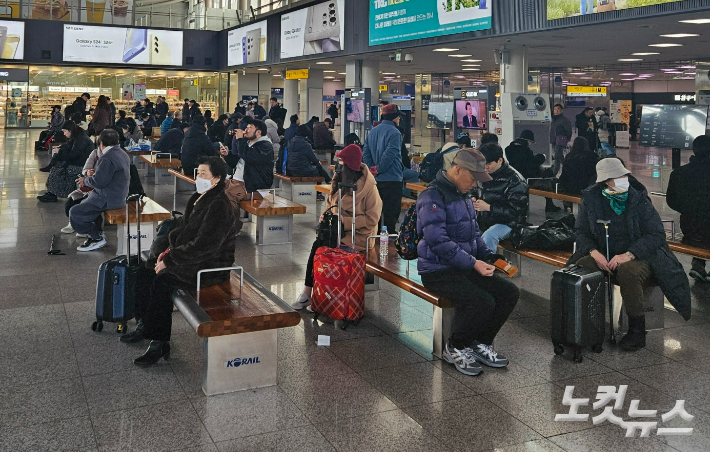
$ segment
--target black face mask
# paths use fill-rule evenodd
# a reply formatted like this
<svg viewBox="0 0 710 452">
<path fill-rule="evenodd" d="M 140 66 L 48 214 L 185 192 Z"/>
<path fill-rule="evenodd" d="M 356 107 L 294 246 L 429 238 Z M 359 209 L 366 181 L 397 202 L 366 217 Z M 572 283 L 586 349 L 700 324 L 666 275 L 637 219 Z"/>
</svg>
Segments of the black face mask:
<svg viewBox="0 0 710 452">
<path fill-rule="evenodd" d="M 344 166 L 340 163 L 336 163 L 335 167 L 334 169 L 335 173 L 339 174 L 342 173 L 343 167 Z"/>
</svg>

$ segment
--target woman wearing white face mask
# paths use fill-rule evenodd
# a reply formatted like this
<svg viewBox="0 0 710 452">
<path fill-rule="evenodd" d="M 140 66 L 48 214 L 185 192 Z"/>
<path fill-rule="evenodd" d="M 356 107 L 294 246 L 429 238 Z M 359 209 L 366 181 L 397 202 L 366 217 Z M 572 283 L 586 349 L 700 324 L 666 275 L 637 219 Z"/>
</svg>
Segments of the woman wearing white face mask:
<svg viewBox="0 0 710 452">
<path fill-rule="evenodd" d="M 134 360 L 135 365 L 149 366 L 169 356 L 172 314 L 172 291 L 180 287 L 194 290 L 197 282 L 197 272 L 203 269 L 233 266 L 236 241 L 236 218 L 230 202 L 225 193 L 226 165 L 219 157 L 202 157 L 197 160 L 197 192 L 189 199 L 182 222 L 169 233 L 169 247 L 155 260 L 149 261 L 139 269 L 136 286 L 136 316 L 138 323 L 136 330 L 121 337 L 121 342 L 134 343 L 146 339 L 151 339 L 149 348 L 142 356 Z M 205 273 L 201 280 L 201 288 L 225 282 L 229 277 L 229 271 Z"/>
<path fill-rule="evenodd" d="M 600 160 L 596 166 L 597 178 L 596 183 L 582 192 L 583 201 L 576 222 L 576 236 L 577 250 L 570 261 L 586 268 L 612 273 L 620 287 L 624 305 L 629 319 L 629 332 L 618 342 L 621 348 L 628 351 L 634 351 L 645 346 L 645 322 L 643 288 L 657 283 L 670 302 L 687 321 L 690 317 L 690 291 L 688 279 L 681 265 L 666 244 L 665 231 L 658 213 L 654 208 L 644 187 L 633 178 L 619 159 L 613 157 Z M 608 221 L 609 247 L 607 258 L 605 225 L 599 221 Z"/>
</svg>

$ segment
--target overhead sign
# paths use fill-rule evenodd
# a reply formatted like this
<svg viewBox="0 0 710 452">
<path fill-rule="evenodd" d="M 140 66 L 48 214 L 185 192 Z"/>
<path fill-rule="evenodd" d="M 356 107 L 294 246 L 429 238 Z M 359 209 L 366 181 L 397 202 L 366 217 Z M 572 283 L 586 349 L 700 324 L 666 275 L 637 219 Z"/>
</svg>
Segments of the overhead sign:
<svg viewBox="0 0 710 452">
<path fill-rule="evenodd" d="M 379 91 L 382 92 L 387 92 L 388 90 L 388 85 L 379 85 Z"/>
<path fill-rule="evenodd" d="M 423 0 L 411 1 L 371 0 L 369 14 L 369 45 L 376 45 L 466 32 L 491 28 L 492 0 L 467 1 L 455 0 Z"/>
<path fill-rule="evenodd" d="M 567 86 L 567 96 L 572 97 L 607 97 L 607 87 L 581 86 Z"/>
<path fill-rule="evenodd" d="M 181 66 L 183 54 L 183 31 L 114 27 L 90 26 L 78 24 L 65 24 L 63 39 L 63 62 L 81 62 L 123 64 L 173 66 Z"/>
<path fill-rule="evenodd" d="M 302 69 L 300 70 L 290 70 L 286 71 L 286 79 L 288 80 L 307 79 L 309 76 L 309 70 L 307 69 Z"/>
<path fill-rule="evenodd" d="M 228 66 L 233 66 L 266 61 L 267 33 L 267 21 L 263 21 L 228 31 Z"/>
<path fill-rule="evenodd" d="M 595 2 L 584 0 L 558 0 L 552 1 L 548 0 L 547 5 L 547 20 L 554 20 L 573 16 L 593 14 L 653 5 L 672 2 L 681 0 L 637 0 L 632 2 L 627 0 L 598 0 Z"/>
<path fill-rule="evenodd" d="M 281 58 L 289 58 L 326 53 L 344 50 L 344 0 L 331 0 L 316 5 L 283 14 L 281 18 L 281 36 L 280 40 L 281 46 Z"/>
</svg>

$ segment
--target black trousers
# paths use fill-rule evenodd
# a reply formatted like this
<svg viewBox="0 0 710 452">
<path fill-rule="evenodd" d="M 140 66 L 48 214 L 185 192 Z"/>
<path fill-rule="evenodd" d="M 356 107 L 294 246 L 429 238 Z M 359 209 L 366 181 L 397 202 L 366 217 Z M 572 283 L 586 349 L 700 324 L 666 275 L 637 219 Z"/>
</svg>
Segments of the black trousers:
<svg viewBox="0 0 710 452">
<path fill-rule="evenodd" d="M 382 222 L 387 228 L 389 234 L 395 234 L 397 230 L 396 227 L 401 209 L 402 187 L 402 182 L 377 182 L 378 191 L 383 204 L 381 218 Z"/>
<path fill-rule="evenodd" d="M 142 319 L 144 324 L 144 336 L 150 340 L 169 341 L 171 336 L 172 316 L 172 292 L 178 288 L 187 288 L 184 283 L 171 274 L 164 271 L 157 275 L 152 269 L 141 266 L 138 271 L 136 285 L 136 319 Z"/>
<path fill-rule="evenodd" d="M 494 339 L 514 309 L 519 299 L 519 290 L 513 283 L 498 276 L 483 277 L 475 269 L 470 271 L 450 270 L 421 274 L 422 282 L 425 287 L 433 292 L 450 300 L 454 305 L 455 312 L 450 340 L 453 346 L 458 349 L 469 347 L 477 340 L 488 345 L 492 345 Z"/>
</svg>

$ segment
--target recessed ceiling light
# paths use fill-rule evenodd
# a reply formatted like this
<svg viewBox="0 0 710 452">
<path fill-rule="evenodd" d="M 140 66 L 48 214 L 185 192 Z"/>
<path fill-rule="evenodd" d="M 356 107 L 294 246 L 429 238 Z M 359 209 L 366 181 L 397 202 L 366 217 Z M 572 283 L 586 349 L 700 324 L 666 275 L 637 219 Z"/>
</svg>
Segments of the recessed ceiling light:
<svg viewBox="0 0 710 452">
<path fill-rule="evenodd" d="M 683 33 L 676 33 L 674 34 L 667 34 L 659 35 L 660 37 L 675 38 L 695 37 L 700 36 L 699 34 Z"/>
<path fill-rule="evenodd" d="M 678 21 L 681 23 L 694 24 L 710 24 L 710 19 L 689 19 L 687 20 L 682 20 Z"/>
<path fill-rule="evenodd" d="M 266 68 L 260 68 L 257 70 L 262 71 L 268 71 L 268 69 Z"/>
<path fill-rule="evenodd" d="M 694 65 L 685 65 L 681 66 L 678 66 L 679 69 L 696 69 L 696 66 Z"/>
<path fill-rule="evenodd" d="M 482 65 L 478 64 L 463 64 L 462 67 L 479 67 Z"/>
<path fill-rule="evenodd" d="M 333 70 L 325 70 L 322 72 L 327 73 L 334 73 L 337 71 Z"/>
<path fill-rule="evenodd" d="M 383 72 L 383 75 L 396 75 L 396 73 L 394 72 Z"/>
<path fill-rule="evenodd" d="M 320 65 L 332 65 L 333 63 L 334 62 L 329 62 L 325 61 L 327 62 L 318 62 L 315 64 Z"/>
<path fill-rule="evenodd" d="M 447 56 L 450 56 L 448 57 L 460 58 L 464 58 L 472 56 L 473 55 L 467 54 L 452 54 Z"/>
<path fill-rule="evenodd" d="M 633 73 L 621 73 L 618 75 L 625 76 L 634 76 L 637 74 Z"/>
<path fill-rule="evenodd" d="M 324 79 L 334 79 L 334 77 L 332 76 L 328 76 L 324 77 Z"/>
<path fill-rule="evenodd" d="M 460 50 L 457 48 L 440 48 L 438 49 L 433 49 L 434 52 L 452 52 Z"/>
<path fill-rule="evenodd" d="M 476 68 L 464 68 L 461 70 L 466 71 L 480 71 L 480 69 Z"/>
<path fill-rule="evenodd" d="M 281 75 L 279 74 L 274 74 L 273 77 L 281 77 Z"/>
<path fill-rule="evenodd" d="M 634 62 L 643 61 L 643 59 L 639 58 L 621 58 L 616 61 L 625 62 Z"/>
<path fill-rule="evenodd" d="M 635 56 L 645 56 L 654 55 L 658 55 L 661 53 L 657 52 L 636 52 L 638 53 L 633 53 L 630 55 Z"/>
<path fill-rule="evenodd" d="M 340 75 L 347 75 L 346 72 L 340 72 L 342 73 L 337 73 Z"/>
<path fill-rule="evenodd" d="M 665 74 L 682 74 L 682 71 L 672 70 L 668 70 L 670 71 L 664 71 Z"/>
<path fill-rule="evenodd" d="M 632 81 L 636 79 L 633 78 L 625 78 L 620 80 L 624 81 Z"/>
<path fill-rule="evenodd" d="M 571 72 L 568 74 L 573 75 L 584 75 L 587 73 L 585 72 Z"/>
<path fill-rule="evenodd" d="M 668 47 L 677 47 L 682 46 L 682 44 L 674 43 L 660 43 L 658 44 L 651 44 L 648 46 L 653 47 L 659 47 L 663 48 Z"/>
<path fill-rule="evenodd" d="M 477 59 L 464 59 L 460 61 L 464 62 L 480 62 L 483 60 Z"/>
</svg>

